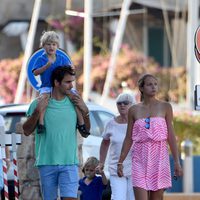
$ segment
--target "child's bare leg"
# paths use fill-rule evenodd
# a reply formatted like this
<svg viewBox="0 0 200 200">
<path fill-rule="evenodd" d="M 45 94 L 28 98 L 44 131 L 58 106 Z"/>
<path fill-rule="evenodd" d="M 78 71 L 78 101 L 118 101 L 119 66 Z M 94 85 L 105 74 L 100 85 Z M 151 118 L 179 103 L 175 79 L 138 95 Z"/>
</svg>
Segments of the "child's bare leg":
<svg viewBox="0 0 200 200">
<path fill-rule="evenodd" d="M 41 112 L 39 120 L 39 124 L 44 125 L 44 117 L 45 111 L 44 111 L 42 112 Z M 50 98 L 50 94 L 48 93 L 43 93 L 41 96 L 42 99 L 49 99 Z"/>
<path fill-rule="evenodd" d="M 39 124 L 42 125 L 44 125 L 44 112 L 41 112 L 39 120 Z"/>
<path fill-rule="evenodd" d="M 41 112 L 39 119 L 38 132 L 39 133 L 43 132 L 45 129 L 44 123 L 44 119 L 45 111 Z M 41 97 L 43 100 L 51 98 L 50 97 L 50 93 L 43 93 L 41 96 Z"/>
</svg>

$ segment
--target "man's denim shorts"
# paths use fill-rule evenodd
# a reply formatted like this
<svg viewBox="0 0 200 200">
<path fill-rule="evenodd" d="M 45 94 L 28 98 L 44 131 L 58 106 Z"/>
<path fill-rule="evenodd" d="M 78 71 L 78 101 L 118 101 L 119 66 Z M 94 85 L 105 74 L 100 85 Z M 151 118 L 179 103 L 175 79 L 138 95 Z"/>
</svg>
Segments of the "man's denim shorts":
<svg viewBox="0 0 200 200">
<path fill-rule="evenodd" d="M 40 175 L 41 187 L 42 192 L 44 200 L 53 200 L 57 198 L 58 196 L 58 190 L 60 193 L 60 197 L 66 197 L 77 198 L 78 186 L 78 182 L 79 178 L 78 173 L 78 166 L 76 165 L 58 165 L 52 166 L 47 165 L 38 167 Z"/>
</svg>

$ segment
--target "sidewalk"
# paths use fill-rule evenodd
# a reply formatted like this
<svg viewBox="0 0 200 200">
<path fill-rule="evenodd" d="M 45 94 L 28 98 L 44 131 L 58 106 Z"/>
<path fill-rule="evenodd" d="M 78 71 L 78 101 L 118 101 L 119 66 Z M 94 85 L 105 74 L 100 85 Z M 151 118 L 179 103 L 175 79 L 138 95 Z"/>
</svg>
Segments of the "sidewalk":
<svg viewBox="0 0 200 200">
<path fill-rule="evenodd" d="M 200 200 L 200 193 L 167 193 L 165 194 L 164 195 L 164 200 Z"/>
</svg>

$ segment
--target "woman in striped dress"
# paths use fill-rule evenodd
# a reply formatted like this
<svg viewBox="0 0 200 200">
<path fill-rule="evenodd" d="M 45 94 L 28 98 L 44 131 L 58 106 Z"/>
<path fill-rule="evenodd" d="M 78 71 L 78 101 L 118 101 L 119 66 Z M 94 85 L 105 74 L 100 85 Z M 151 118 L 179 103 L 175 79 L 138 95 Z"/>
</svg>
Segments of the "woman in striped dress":
<svg viewBox="0 0 200 200">
<path fill-rule="evenodd" d="M 126 157 L 129 150 L 132 146 L 132 181 L 136 200 L 160 200 L 163 196 L 164 189 L 171 187 L 171 178 L 169 158 L 168 145 L 169 144 L 174 161 L 174 176 L 182 176 L 182 169 L 180 164 L 175 135 L 172 123 L 173 117 L 173 113 L 171 105 L 167 102 L 161 101 L 156 98 L 156 94 L 158 90 L 158 81 L 152 74 L 144 74 L 138 82 L 139 89 L 141 93 L 141 102 L 132 106 L 129 110 L 127 131 L 118 163 L 118 176 L 123 176 L 123 162 Z"/>
</svg>

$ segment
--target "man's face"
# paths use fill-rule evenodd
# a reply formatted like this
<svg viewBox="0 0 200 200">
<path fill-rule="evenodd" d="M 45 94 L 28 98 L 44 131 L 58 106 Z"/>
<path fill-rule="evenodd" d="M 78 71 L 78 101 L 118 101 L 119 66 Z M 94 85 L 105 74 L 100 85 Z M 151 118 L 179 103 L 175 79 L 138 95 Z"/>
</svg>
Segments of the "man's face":
<svg viewBox="0 0 200 200">
<path fill-rule="evenodd" d="M 71 88 L 73 87 L 73 83 L 75 80 L 75 76 L 73 75 L 66 74 L 61 82 L 62 83 L 55 82 L 57 83 L 56 85 L 59 90 L 61 94 L 65 95 L 69 93 L 70 93 Z"/>
</svg>

